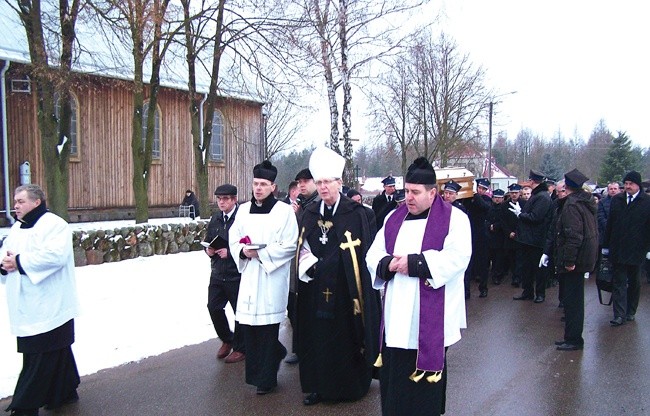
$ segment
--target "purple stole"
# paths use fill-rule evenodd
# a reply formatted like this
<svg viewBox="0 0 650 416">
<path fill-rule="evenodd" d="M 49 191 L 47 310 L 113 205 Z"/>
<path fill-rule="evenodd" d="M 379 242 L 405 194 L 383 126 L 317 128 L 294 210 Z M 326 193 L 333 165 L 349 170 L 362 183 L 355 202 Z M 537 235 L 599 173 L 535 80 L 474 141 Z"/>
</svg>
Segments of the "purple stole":
<svg viewBox="0 0 650 416">
<path fill-rule="evenodd" d="M 420 303 L 419 320 L 418 351 L 415 372 L 410 376 L 411 380 L 418 382 L 428 373 L 434 373 L 427 376 L 427 381 L 432 383 L 440 380 L 444 364 L 445 347 L 444 342 L 444 318 L 445 286 L 434 289 L 425 278 L 419 278 L 419 295 Z M 436 195 L 427 218 L 424 235 L 421 247 L 421 252 L 428 250 L 442 250 L 446 236 L 448 235 L 451 212 L 452 208 L 450 204 L 445 203 L 440 196 Z M 386 251 L 392 256 L 400 228 L 408 212 L 405 204 L 397 208 L 396 212 L 388 219 L 384 227 Z M 383 337 L 384 323 L 382 318 L 381 336 Z M 388 285 L 384 288 L 388 291 Z"/>
</svg>

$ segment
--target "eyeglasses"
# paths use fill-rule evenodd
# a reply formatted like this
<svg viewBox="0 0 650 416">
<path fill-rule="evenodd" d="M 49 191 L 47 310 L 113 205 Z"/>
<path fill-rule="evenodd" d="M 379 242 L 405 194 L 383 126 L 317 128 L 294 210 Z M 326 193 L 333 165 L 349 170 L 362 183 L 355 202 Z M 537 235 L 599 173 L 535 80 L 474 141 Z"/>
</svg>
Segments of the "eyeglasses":
<svg viewBox="0 0 650 416">
<path fill-rule="evenodd" d="M 339 179 L 321 179 L 323 180 L 318 180 L 314 182 L 316 186 L 320 186 L 319 187 L 322 185 L 328 186 L 334 182 L 338 180 Z"/>
</svg>

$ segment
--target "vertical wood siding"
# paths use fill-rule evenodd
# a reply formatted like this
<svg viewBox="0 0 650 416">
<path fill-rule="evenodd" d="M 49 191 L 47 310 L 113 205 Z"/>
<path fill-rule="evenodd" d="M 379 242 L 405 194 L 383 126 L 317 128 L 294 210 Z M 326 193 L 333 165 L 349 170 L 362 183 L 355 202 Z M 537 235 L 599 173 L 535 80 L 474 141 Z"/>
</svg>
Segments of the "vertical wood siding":
<svg viewBox="0 0 650 416">
<path fill-rule="evenodd" d="M 73 91 L 79 103 L 79 132 L 78 139 L 79 159 L 70 161 L 69 205 L 71 209 L 129 208 L 134 206 L 132 187 L 131 121 L 133 106 L 130 83 L 101 77 L 78 76 Z M 152 165 L 150 175 L 149 206 L 174 206 L 180 204 L 187 187 L 196 190 L 195 170 L 188 95 L 184 91 L 161 88 L 158 103 L 161 114 L 161 159 Z M 222 98 L 218 106 L 224 116 L 224 163 L 209 163 L 209 193 L 226 181 L 240 188 L 240 199 L 246 199 L 251 192 L 252 167 L 261 161 L 263 146 L 260 104 Z M 37 127 L 35 94 L 9 93 L 7 110 L 9 149 L 9 181 L 11 190 L 19 185 L 19 164 L 28 159 L 31 165 L 32 183 L 44 184 L 43 167 L 40 155 L 40 135 Z M 11 79 L 11 71 L 6 78 Z"/>
</svg>

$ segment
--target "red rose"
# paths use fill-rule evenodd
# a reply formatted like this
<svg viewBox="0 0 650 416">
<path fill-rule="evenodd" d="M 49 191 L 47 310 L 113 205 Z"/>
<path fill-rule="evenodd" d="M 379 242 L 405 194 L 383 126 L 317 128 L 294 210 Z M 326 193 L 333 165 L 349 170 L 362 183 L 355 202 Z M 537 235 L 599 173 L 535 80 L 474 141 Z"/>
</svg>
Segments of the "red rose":
<svg viewBox="0 0 650 416">
<path fill-rule="evenodd" d="M 239 243 L 246 244 L 251 244 L 251 239 L 247 236 L 243 236 L 239 241 Z"/>
</svg>

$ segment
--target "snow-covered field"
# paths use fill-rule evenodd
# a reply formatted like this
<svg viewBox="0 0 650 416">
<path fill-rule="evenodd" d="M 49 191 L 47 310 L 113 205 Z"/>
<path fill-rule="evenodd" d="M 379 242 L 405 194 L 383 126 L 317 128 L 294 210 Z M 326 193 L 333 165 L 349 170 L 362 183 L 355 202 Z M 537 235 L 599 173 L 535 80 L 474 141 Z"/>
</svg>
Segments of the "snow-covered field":
<svg viewBox="0 0 650 416">
<path fill-rule="evenodd" d="M 76 341 L 73 347 L 80 374 L 85 375 L 181 347 L 203 342 L 216 336 L 206 307 L 210 268 L 209 258 L 202 251 L 136 259 L 113 263 L 75 268 L 82 313 L 75 321 Z M 12 395 L 16 380 L 22 366 L 21 355 L 16 352 L 16 339 L 10 334 L 6 304 L 6 292 L 4 286 L 0 284 L 0 399 Z M 232 311 L 228 309 L 232 323 Z M 108 229 L 118 223 L 112 222 Z M 85 228 L 94 228 L 86 224 Z M 97 223 L 97 228 L 104 228 Z"/>
</svg>

